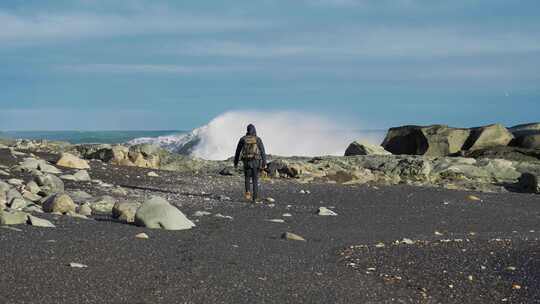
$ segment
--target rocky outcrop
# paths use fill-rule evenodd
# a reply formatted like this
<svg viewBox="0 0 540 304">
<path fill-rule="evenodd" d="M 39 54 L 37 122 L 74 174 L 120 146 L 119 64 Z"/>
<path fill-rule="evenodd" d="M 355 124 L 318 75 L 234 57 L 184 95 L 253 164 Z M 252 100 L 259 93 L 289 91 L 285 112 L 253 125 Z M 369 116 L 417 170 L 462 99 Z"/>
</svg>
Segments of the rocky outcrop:
<svg viewBox="0 0 540 304">
<path fill-rule="evenodd" d="M 411 156 L 405 155 L 395 156 L 373 155 L 369 156 L 334 157 L 302 158 L 294 158 L 280 159 L 280 162 L 299 169 L 301 173 L 297 178 L 301 182 L 324 182 L 350 184 L 376 183 L 381 184 L 398 184 L 402 183 L 425 186 L 440 186 L 455 189 L 464 189 L 486 191 L 506 191 L 503 185 L 515 183 L 522 173 L 527 172 L 540 173 L 540 163 L 517 162 L 500 159 L 478 159 L 458 157 L 441 157 Z"/>
<path fill-rule="evenodd" d="M 434 125 L 425 127 L 419 126 L 406 126 L 388 129 L 389 130 L 382 144 L 384 149 L 394 154 L 420 155 L 433 156 L 444 156 L 458 152 L 460 150 L 470 134 L 470 130 L 464 129 L 452 128 L 445 125 Z"/>
<path fill-rule="evenodd" d="M 135 215 L 135 223 L 140 226 L 144 226 L 148 228 L 154 229 L 177 230 L 183 230 L 190 229 L 196 225 L 188 219 L 183 213 L 164 199 L 159 197 L 152 197 L 152 198 L 144 202 L 140 208 L 137 211 Z"/>
<path fill-rule="evenodd" d="M 511 142 L 514 137 L 507 128 L 500 124 L 494 124 L 486 126 L 474 128 L 471 129 L 471 133 L 469 137 L 463 146 L 463 150 L 475 150 L 488 148 L 500 146 L 507 146 Z"/>
<path fill-rule="evenodd" d="M 147 144 L 142 144 L 129 147 L 118 145 L 111 146 L 107 145 L 95 146 L 95 145 L 85 149 L 81 146 L 77 149 L 85 159 L 99 159 L 99 160 L 117 165 L 128 166 L 134 166 L 148 168 L 159 169 L 163 158 L 170 154 L 169 152 L 155 145 Z"/>
<path fill-rule="evenodd" d="M 465 151 L 472 151 L 502 147 L 508 146 L 512 141 L 514 137 L 510 131 L 500 124 L 491 125 L 468 129 L 451 128 L 444 125 L 420 126 L 406 126 L 389 129 L 382 145 L 386 150 L 399 155 L 449 156 L 459 154 L 464 155 Z M 535 138 L 527 140 L 528 148 L 535 145 Z"/>
<path fill-rule="evenodd" d="M 354 141 L 356 142 L 351 143 L 346 150 L 344 155 L 346 156 L 365 155 L 390 155 L 391 153 L 387 151 L 381 146 L 365 143 L 363 143 L 359 141 Z"/>
</svg>

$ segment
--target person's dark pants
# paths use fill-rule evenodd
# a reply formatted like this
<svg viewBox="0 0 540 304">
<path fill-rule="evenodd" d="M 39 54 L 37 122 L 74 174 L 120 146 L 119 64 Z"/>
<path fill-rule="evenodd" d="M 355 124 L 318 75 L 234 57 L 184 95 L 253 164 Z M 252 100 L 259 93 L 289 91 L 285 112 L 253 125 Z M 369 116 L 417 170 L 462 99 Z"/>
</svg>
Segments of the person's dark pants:
<svg viewBox="0 0 540 304">
<path fill-rule="evenodd" d="M 252 199 L 254 203 L 258 197 L 258 189 L 259 169 L 260 167 L 257 161 L 250 161 L 252 162 L 247 162 L 244 164 L 245 182 L 245 187 L 246 191 L 244 192 L 251 192 L 252 194 Z M 251 189 L 251 184 L 252 186 L 252 192 Z"/>
</svg>

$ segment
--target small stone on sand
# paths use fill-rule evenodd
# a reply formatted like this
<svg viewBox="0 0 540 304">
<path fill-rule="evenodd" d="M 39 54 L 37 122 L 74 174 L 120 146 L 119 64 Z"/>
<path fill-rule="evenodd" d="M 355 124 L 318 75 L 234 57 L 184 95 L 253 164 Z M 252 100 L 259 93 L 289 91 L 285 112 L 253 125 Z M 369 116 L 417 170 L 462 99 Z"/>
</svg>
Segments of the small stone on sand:
<svg viewBox="0 0 540 304">
<path fill-rule="evenodd" d="M 140 239 L 149 239 L 149 237 L 146 233 L 142 232 L 144 233 L 140 233 L 136 235 L 135 234 L 135 238 Z"/>
</svg>

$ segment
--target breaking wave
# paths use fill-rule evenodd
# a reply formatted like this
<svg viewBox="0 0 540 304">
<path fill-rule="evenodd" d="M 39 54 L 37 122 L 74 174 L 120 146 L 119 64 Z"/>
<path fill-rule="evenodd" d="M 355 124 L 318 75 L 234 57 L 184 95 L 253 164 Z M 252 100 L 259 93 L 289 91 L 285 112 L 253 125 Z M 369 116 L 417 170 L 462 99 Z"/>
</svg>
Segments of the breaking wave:
<svg viewBox="0 0 540 304">
<path fill-rule="evenodd" d="M 189 133 L 156 137 L 147 137 L 131 140 L 129 144 L 151 143 L 156 144 L 172 152 L 189 155 L 211 160 L 223 160 L 233 156 L 239 138 L 245 134 L 247 125 L 252 122 L 256 127 L 258 134 L 264 142 L 267 154 L 286 156 L 305 156 L 342 155 L 350 142 L 357 140 L 378 144 L 382 141 L 383 131 L 359 131 L 334 122 L 322 116 L 293 112 L 232 111 L 220 115 L 202 127 L 195 129 Z"/>
</svg>

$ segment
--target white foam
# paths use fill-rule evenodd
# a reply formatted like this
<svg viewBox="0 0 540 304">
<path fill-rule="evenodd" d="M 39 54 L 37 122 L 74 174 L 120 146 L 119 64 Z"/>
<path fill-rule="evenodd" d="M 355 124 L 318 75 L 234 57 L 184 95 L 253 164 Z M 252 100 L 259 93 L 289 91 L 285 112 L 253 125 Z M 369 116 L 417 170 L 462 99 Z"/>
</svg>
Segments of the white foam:
<svg viewBox="0 0 540 304">
<path fill-rule="evenodd" d="M 381 139 L 381 134 L 356 131 L 352 127 L 341 124 L 319 115 L 291 112 L 232 111 L 220 115 L 204 126 L 194 130 L 186 135 L 163 136 L 155 138 L 141 138 L 133 140 L 129 144 L 146 143 L 153 143 L 175 152 L 188 152 L 194 156 L 206 159 L 217 160 L 222 160 L 233 156 L 239 139 L 245 134 L 247 125 L 251 123 L 256 126 L 258 135 L 262 138 L 265 145 L 267 154 L 286 156 L 305 156 L 342 155 L 350 142 L 357 140 L 379 144 Z M 190 150 L 185 148 L 190 146 L 194 146 Z"/>
</svg>

